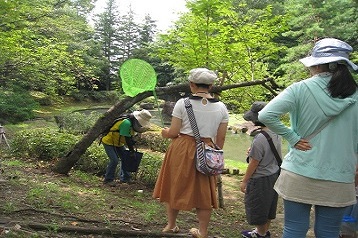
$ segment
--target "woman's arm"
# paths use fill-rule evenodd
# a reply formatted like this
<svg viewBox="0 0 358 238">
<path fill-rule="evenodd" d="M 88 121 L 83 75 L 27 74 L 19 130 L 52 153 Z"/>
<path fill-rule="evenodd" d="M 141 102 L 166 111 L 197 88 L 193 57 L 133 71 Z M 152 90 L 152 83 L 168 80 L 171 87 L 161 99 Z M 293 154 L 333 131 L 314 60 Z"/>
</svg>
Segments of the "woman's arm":
<svg viewBox="0 0 358 238">
<path fill-rule="evenodd" d="M 225 140 L 227 129 L 228 123 L 221 123 L 219 126 L 218 131 L 217 129 L 217 134 L 215 142 L 220 148 L 223 148 Z"/>
<path fill-rule="evenodd" d="M 292 86 L 290 86 L 269 102 L 259 113 L 258 119 L 261 122 L 271 130 L 277 134 L 280 135 L 288 141 L 291 147 L 295 146 L 297 142 L 301 139 L 299 135 L 294 131 L 292 127 L 288 127 L 281 122 L 281 116 L 294 110 L 296 106 L 295 101 L 295 94 Z"/>
</svg>

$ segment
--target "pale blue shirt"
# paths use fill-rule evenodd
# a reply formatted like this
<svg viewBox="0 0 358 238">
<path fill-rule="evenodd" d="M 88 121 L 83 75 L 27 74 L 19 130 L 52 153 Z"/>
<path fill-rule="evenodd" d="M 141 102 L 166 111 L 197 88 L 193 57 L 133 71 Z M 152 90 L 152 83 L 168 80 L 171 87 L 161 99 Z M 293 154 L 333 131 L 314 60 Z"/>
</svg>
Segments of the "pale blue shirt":
<svg viewBox="0 0 358 238">
<path fill-rule="evenodd" d="M 328 93 L 326 88 L 331 76 L 326 74 L 321 74 L 300 82 L 291 85 L 276 97 L 266 106 L 259 113 L 259 120 L 274 132 L 287 140 L 291 146 L 288 153 L 285 157 L 281 167 L 286 170 L 309 178 L 325 180 L 344 183 L 354 183 L 355 173 L 358 157 L 358 92 L 351 96 L 345 99 L 333 98 Z M 300 138 L 304 138 L 311 134 L 324 124 L 332 116 L 337 116 L 320 132 L 309 141 L 313 148 L 307 151 L 295 150 L 294 145 L 298 142 Z M 290 127 L 288 127 L 281 122 L 280 116 L 287 113 L 290 115 Z"/>
</svg>

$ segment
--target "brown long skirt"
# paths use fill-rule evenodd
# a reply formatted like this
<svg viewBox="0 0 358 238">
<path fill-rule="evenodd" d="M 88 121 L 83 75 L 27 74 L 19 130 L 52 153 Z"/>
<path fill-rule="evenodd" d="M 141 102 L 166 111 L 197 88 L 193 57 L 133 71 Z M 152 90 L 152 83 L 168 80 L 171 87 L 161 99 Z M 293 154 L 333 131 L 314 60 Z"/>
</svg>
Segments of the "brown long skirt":
<svg viewBox="0 0 358 238">
<path fill-rule="evenodd" d="M 185 135 L 181 135 L 174 139 L 173 139 L 165 155 L 164 159 L 153 193 L 153 198 L 158 198 L 160 202 L 167 202 L 172 209 L 181 210 L 190 210 L 194 208 L 205 209 L 218 208 L 218 204 L 216 192 L 216 176 L 207 176 L 197 171 L 195 167 L 195 141 L 193 137 Z"/>
</svg>

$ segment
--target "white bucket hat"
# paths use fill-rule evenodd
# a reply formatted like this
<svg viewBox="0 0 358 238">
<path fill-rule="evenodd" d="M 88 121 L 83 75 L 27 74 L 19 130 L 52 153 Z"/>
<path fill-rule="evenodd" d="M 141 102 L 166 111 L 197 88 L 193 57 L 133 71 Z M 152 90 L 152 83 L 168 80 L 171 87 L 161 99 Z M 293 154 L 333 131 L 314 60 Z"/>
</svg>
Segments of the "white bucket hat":
<svg viewBox="0 0 358 238">
<path fill-rule="evenodd" d="M 349 60 L 349 53 L 353 51 L 352 47 L 347 43 L 337 39 L 333 38 L 324 38 L 316 43 L 312 50 L 311 56 L 300 59 L 300 62 L 304 64 L 307 67 L 335 62 L 339 63 L 345 62 L 349 66 L 355 71 L 358 71 L 358 66 Z"/>
<path fill-rule="evenodd" d="M 206 68 L 195 68 L 190 71 L 189 74 L 188 80 L 191 82 L 198 84 L 205 84 L 210 85 L 214 83 L 214 82 L 217 78 L 217 76 L 215 72 Z"/>
<path fill-rule="evenodd" d="M 144 109 L 140 111 L 135 111 L 134 110 L 133 115 L 135 118 L 139 123 L 142 127 L 149 127 L 150 121 L 150 120 L 152 117 L 151 113 L 147 110 Z"/>
</svg>

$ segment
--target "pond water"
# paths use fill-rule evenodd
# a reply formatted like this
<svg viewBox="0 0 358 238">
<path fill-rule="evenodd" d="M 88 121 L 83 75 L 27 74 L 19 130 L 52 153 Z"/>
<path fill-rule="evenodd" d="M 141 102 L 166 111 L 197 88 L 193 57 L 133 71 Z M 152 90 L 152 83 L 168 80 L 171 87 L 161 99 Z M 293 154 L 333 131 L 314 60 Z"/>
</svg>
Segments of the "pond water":
<svg viewBox="0 0 358 238">
<path fill-rule="evenodd" d="M 228 159 L 236 161 L 245 162 L 246 162 L 247 152 L 247 151 L 251 144 L 253 137 L 252 137 L 245 133 L 235 134 L 230 131 L 228 131 L 226 137 L 224 148 L 225 154 L 225 158 Z"/>
</svg>

